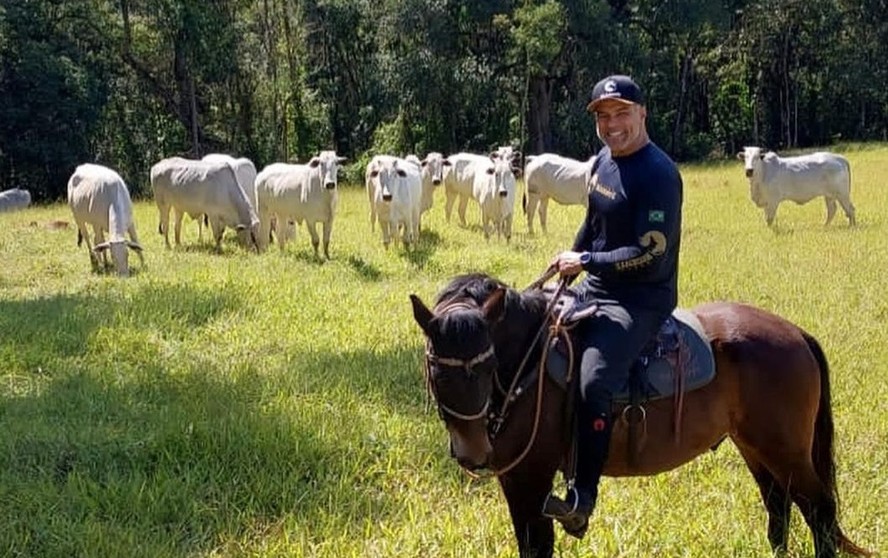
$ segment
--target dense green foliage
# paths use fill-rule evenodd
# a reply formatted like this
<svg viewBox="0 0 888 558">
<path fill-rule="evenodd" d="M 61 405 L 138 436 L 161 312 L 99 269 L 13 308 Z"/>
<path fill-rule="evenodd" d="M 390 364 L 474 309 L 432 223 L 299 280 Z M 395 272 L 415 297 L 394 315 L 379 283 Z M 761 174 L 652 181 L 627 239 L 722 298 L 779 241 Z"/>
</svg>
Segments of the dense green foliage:
<svg viewBox="0 0 888 558">
<path fill-rule="evenodd" d="M 96 161 L 119 170 L 135 192 L 146 193 L 148 167 L 163 156 L 221 151 L 249 157 L 259 165 L 295 158 L 303 160 L 320 148 L 332 148 L 361 164 L 372 152 L 484 151 L 501 144 L 519 144 L 524 154 L 552 151 L 583 159 L 596 149 L 593 124 L 584 107 L 593 83 L 608 73 L 631 73 L 647 89 L 653 139 L 680 161 L 731 154 L 746 143 L 782 149 L 851 140 L 885 139 L 888 132 L 888 22 L 886 0 L 212 0 L 5 0 L 0 8 L 0 188 L 28 187 L 38 199 L 58 199 L 75 164 Z M 359 177 L 359 164 L 347 176 Z"/>
<path fill-rule="evenodd" d="M 134 261 L 134 276 L 126 280 L 92 273 L 85 247 L 76 248 L 74 230 L 48 230 L 43 225 L 52 219 L 72 219 L 67 205 L 55 204 L 0 216 L 0 481 L 0 555 L 48 558 L 112 557 L 513 558 L 516 554 L 507 508 L 494 481 L 472 482 L 448 455 L 447 434 L 435 412 L 427 409 L 421 367 L 424 340 L 412 317 L 407 294 L 416 293 L 428 302 L 454 274 L 484 270 L 519 288 L 529 284 L 558 250 L 570 245 L 583 208 L 550 205 L 549 235 L 528 236 L 519 209 L 512 242 L 483 241 L 477 204 L 469 207 L 467 229 L 444 221 L 443 193 L 438 191 L 417 251 L 384 250 L 378 232 L 371 234 L 364 192 L 344 190 L 333 230 L 330 262 L 315 260 L 304 228 L 282 254 L 276 247 L 261 255 L 243 251 L 229 232 L 220 255 L 198 240 L 194 221 L 186 221 L 182 249 L 166 250 L 156 230 L 157 209 L 149 200 L 135 203 L 135 220 L 145 252 L 146 267 Z M 822 344 L 830 362 L 842 527 L 855 542 L 888 552 L 888 404 L 885 273 L 888 268 L 888 193 L 883 180 L 888 147 L 845 151 L 854 171 L 853 198 L 858 210 L 858 228 L 849 228 L 841 215 L 827 228 L 823 202 L 781 205 L 775 230 L 766 228 L 761 210 L 752 204 L 740 162 L 685 165 L 684 228 L 680 266 L 680 305 L 688 307 L 710 300 L 741 300 L 780 314 L 810 331 Z M 766 515 L 756 485 L 735 448 L 728 442 L 676 471 L 650 478 L 604 479 L 600 504 L 584 542 L 557 533 L 557 556 L 569 558 L 615 557 L 758 558 L 769 555 Z M 787 558 L 811 558 L 814 550 L 803 518 L 795 511 Z"/>
</svg>

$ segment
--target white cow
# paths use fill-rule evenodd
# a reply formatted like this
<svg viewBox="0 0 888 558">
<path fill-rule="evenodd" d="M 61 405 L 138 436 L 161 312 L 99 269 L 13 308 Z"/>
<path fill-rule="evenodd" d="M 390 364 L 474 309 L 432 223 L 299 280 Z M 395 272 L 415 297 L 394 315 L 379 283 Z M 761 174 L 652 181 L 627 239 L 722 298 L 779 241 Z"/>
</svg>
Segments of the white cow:
<svg viewBox="0 0 888 558">
<path fill-rule="evenodd" d="M 441 185 L 444 180 L 444 170 L 450 164 L 448 160 L 444 158 L 442 154 L 438 152 L 429 152 L 424 159 L 420 161 L 422 188 L 422 192 L 420 208 L 420 220 L 423 213 L 430 210 L 433 204 L 434 192 L 437 187 Z"/>
<path fill-rule="evenodd" d="M 555 154 L 545 153 L 537 156 L 528 156 L 528 161 L 524 173 L 526 188 L 524 206 L 527 219 L 528 232 L 532 234 L 534 217 L 538 210 L 540 224 L 542 231 L 547 233 L 547 209 L 550 198 L 563 205 L 588 205 L 588 186 L 591 176 L 591 169 L 596 159 L 595 155 L 586 161 L 580 161 Z"/>
<path fill-rule="evenodd" d="M 31 202 L 31 195 L 29 191 L 23 189 L 15 188 L 0 192 L 0 213 L 5 212 L 10 212 L 27 208 Z"/>
<path fill-rule="evenodd" d="M 173 209 L 175 220 L 175 245 L 181 245 L 181 226 L 184 213 L 196 218 L 206 214 L 213 232 L 217 251 L 221 251 L 221 240 L 226 226 L 236 229 L 243 244 L 257 246 L 257 235 L 259 227 L 259 219 L 248 198 L 238 183 L 234 169 L 226 162 L 199 161 L 175 157 L 161 160 L 151 168 L 150 178 L 160 216 L 159 231 L 165 238 L 166 246 L 170 248 L 169 235 L 169 211 Z"/>
<path fill-rule="evenodd" d="M 482 222 L 485 238 L 489 239 L 491 235 L 491 228 L 496 231 L 497 236 L 504 236 L 508 242 L 511 236 L 511 229 L 516 187 L 515 177 L 511 169 L 511 162 L 503 158 L 499 158 L 476 163 L 474 171 L 473 196 L 480 204 L 482 217 Z"/>
<path fill-rule="evenodd" d="M 84 164 L 77 167 L 67 183 L 67 196 L 78 231 L 78 247 L 85 240 L 89 250 L 90 260 L 94 269 L 99 269 L 99 254 L 107 266 L 107 251 L 111 252 L 112 261 L 119 276 L 129 276 L 128 248 L 135 250 L 144 266 L 144 260 L 134 224 L 132 202 L 126 185 L 118 173 L 104 166 L 92 164 Z M 89 234 L 87 225 L 92 225 L 94 233 L 94 246 L 90 245 Z M 104 238 L 104 232 L 108 232 L 108 240 Z"/>
<path fill-rule="evenodd" d="M 759 207 L 764 208 L 767 225 L 772 225 L 780 202 L 787 200 L 803 204 L 819 196 L 824 196 L 827 210 L 826 225 L 830 223 L 836 213 L 836 200 L 840 203 L 851 225 L 855 225 L 855 209 L 850 199 L 850 165 L 845 157 L 827 152 L 819 152 L 800 156 L 783 158 L 772 152 L 763 153 L 760 147 L 746 147 L 736 156 L 745 163 L 745 173 L 749 180 L 751 199 Z"/>
<path fill-rule="evenodd" d="M 443 163 L 447 168 L 444 178 L 446 200 L 445 205 L 445 213 L 447 221 L 450 221 L 454 202 L 459 198 L 459 205 L 458 210 L 460 222 L 463 226 L 467 225 L 465 214 L 469 199 L 472 199 L 476 168 L 487 168 L 492 160 L 491 156 L 481 155 L 461 152 L 447 157 Z"/>
<path fill-rule="evenodd" d="M 384 245 L 387 249 L 393 239 L 396 244 L 400 239 L 406 247 L 415 246 L 419 239 L 419 225 L 422 196 L 422 183 L 419 166 L 404 159 L 385 155 L 378 155 L 373 158 L 367 166 L 365 177 L 374 212 L 379 220 Z"/>
<path fill-rule="evenodd" d="M 255 180 L 257 175 L 257 171 L 252 161 L 247 158 L 235 158 L 226 154 L 214 154 L 205 155 L 202 159 L 203 161 L 223 163 L 228 163 L 234 170 L 238 184 L 247 196 L 254 210 L 256 209 L 256 199 Z"/>
<path fill-rule="evenodd" d="M 269 236 L 272 216 L 276 216 L 278 227 L 277 235 L 279 247 L 283 250 L 286 242 L 293 232 L 288 225 L 292 222 L 298 225 L 305 221 L 316 256 L 319 257 L 319 240 L 316 223 L 323 223 L 323 255 L 329 260 L 329 245 L 333 220 L 338 202 L 338 165 L 346 159 L 336 155 L 335 151 L 322 151 L 306 164 L 293 164 L 275 163 L 263 169 L 256 178 L 258 210 L 261 224 L 260 237 L 263 247 Z"/>
</svg>

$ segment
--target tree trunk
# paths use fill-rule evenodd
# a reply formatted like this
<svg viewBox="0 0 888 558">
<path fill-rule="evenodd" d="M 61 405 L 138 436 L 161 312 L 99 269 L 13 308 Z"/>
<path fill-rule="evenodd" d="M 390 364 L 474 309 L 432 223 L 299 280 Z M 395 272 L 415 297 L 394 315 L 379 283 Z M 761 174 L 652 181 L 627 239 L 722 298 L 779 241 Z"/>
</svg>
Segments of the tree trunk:
<svg viewBox="0 0 888 558">
<path fill-rule="evenodd" d="M 529 138 L 529 148 L 532 153 L 543 153 L 549 150 L 551 146 L 551 125 L 550 120 L 551 88 L 546 77 L 540 76 L 533 76 L 529 81 L 529 103 L 527 119 Z"/>
</svg>

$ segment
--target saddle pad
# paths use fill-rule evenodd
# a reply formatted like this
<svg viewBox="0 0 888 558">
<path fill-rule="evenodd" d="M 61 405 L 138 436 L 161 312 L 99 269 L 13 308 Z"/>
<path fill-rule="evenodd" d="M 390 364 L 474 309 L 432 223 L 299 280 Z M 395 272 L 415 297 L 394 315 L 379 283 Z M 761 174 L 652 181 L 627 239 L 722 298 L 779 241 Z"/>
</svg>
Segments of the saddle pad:
<svg viewBox="0 0 888 558">
<path fill-rule="evenodd" d="M 675 309 L 660 331 L 670 331 L 677 336 L 676 350 L 668 351 L 654 351 L 658 356 L 642 356 L 634 366 L 643 376 L 641 380 L 642 391 L 641 398 L 649 400 L 662 398 L 674 395 L 675 383 L 672 361 L 677 362 L 681 365 L 685 375 L 685 391 L 692 391 L 709 383 L 715 377 L 715 366 L 714 357 L 707 337 L 699 320 L 689 310 Z M 567 354 L 562 342 L 557 340 L 549 350 L 547 360 L 547 369 L 549 374 L 562 388 L 566 390 L 567 366 Z M 614 398 L 615 401 L 629 402 L 629 382 Z M 580 355 L 576 353 L 574 365 L 578 368 Z"/>
</svg>

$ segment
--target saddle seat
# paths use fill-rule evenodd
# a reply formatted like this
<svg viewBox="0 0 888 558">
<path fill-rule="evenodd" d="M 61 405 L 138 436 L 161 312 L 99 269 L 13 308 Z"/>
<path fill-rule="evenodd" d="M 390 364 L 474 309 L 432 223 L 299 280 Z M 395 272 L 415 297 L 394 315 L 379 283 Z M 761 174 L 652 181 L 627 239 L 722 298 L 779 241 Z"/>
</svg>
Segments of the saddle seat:
<svg viewBox="0 0 888 558">
<path fill-rule="evenodd" d="M 692 312 L 680 308 L 673 311 L 642 351 L 622 389 L 614 395 L 614 405 L 627 404 L 633 399 L 632 388 L 637 385 L 638 392 L 634 399 L 651 400 L 675 396 L 678 388 L 686 392 L 700 388 L 709 383 L 715 376 L 715 364 L 713 352 L 702 325 Z M 597 303 L 582 303 L 569 290 L 560 296 L 553 307 L 553 314 L 559 317 L 560 324 L 570 332 L 579 321 L 595 314 L 597 310 Z M 567 390 L 569 351 L 564 338 L 554 337 L 548 350 L 546 366 L 548 373 L 563 389 Z M 578 374 L 580 355 L 574 350 L 575 358 L 573 374 Z M 547 293 L 552 296 L 554 291 L 547 289 Z"/>
</svg>

